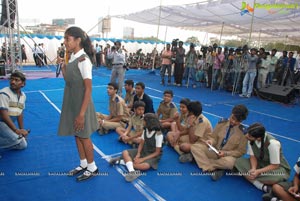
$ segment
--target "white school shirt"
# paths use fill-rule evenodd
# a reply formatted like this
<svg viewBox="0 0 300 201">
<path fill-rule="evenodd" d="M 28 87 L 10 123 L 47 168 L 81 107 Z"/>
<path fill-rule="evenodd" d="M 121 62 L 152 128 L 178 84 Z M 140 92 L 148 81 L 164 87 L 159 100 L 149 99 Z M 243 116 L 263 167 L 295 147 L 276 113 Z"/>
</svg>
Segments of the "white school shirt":
<svg viewBox="0 0 300 201">
<path fill-rule="evenodd" d="M 274 139 L 272 139 L 269 141 L 270 143 L 268 147 L 269 152 L 270 156 L 270 164 L 280 164 L 280 150 L 281 146 L 280 142 Z M 250 142 L 248 142 L 248 153 L 250 156 L 254 156 L 254 154 L 252 148 L 250 144 Z M 261 146 L 261 142 L 259 141 L 255 141 L 255 143 L 259 149 Z"/>
<path fill-rule="evenodd" d="M 78 62 L 78 67 L 81 73 L 83 79 L 92 79 L 92 64 L 90 60 L 91 59 L 86 59 L 80 62 Z M 75 54 L 73 53 L 71 54 L 69 62 L 71 62 L 78 58 L 84 54 L 86 54 L 82 48 L 81 50 L 80 50 Z"/>
</svg>

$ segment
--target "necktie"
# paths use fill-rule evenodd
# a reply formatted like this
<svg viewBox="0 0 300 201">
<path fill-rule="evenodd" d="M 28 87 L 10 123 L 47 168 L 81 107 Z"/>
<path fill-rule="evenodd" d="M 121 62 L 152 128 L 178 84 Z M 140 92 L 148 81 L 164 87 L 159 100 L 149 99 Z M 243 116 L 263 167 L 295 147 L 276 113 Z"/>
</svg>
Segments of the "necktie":
<svg viewBox="0 0 300 201">
<path fill-rule="evenodd" d="M 225 147 L 225 143 L 226 144 L 230 134 L 230 129 L 232 128 L 231 124 L 227 129 L 226 135 L 221 144 L 221 149 L 222 149 L 224 145 Z"/>
</svg>

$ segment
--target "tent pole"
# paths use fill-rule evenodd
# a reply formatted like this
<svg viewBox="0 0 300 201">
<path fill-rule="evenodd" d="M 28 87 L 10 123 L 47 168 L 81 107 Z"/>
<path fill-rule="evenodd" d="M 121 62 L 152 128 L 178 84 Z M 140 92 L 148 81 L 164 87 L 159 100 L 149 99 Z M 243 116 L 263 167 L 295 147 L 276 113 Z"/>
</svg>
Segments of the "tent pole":
<svg viewBox="0 0 300 201">
<path fill-rule="evenodd" d="M 261 46 L 261 30 L 260 28 L 259 35 L 259 49 Z"/>
<path fill-rule="evenodd" d="M 288 35 L 286 35 L 285 39 L 284 50 L 286 50 L 288 38 Z"/>
<path fill-rule="evenodd" d="M 166 40 L 168 28 L 166 25 L 166 27 L 164 39 L 164 43 L 166 43 Z"/>
<path fill-rule="evenodd" d="M 224 22 L 222 22 L 222 26 L 220 36 L 219 42 L 219 46 L 221 46 L 221 42 L 223 33 L 224 26 Z"/>
<path fill-rule="evenodd" d="M 157 40 L 158 40 L 159 31 L 160 25 L 161 14 L 162 0 L 160 0 L 159 13 L 158 21 L 157 32 Z M 153 72 L 154 70 L 156 56 L 156 53 L 153 57 L 152 70 Z M 155 49 L 157 49 L 157 41 L 156 41 L 155 45 Z"/>
<path fill-rule="evenodd" d="M 205 32 L 205 36 L 204 36 L 202 44 L 203 44 L 203 46 L 206 39 L 206 43 L 205 43 L 207 46 L 208 38 L 208 32 Z"/>
<path fill-rule="evenodd" d="M 248 44 L 250 44 L 252 35 L 253 25 L 254 19 L 254 15 L 255 9 L 253 9 L 251 20 L 250 32 L 249 35 Z M 256 0 L 254 0 L 253 6 L 255 6 L 256 2 Z"/>
</svg>

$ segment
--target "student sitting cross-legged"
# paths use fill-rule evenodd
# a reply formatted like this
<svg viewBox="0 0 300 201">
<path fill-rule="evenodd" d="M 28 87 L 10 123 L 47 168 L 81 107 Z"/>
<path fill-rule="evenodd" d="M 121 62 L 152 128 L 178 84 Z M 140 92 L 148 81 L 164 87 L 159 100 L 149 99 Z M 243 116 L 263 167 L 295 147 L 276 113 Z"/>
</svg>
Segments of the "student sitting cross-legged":
<svg viewBox="0 0 300 201">
<path fill-rule="evenodd" d="M 116 128 L 121 126 L 125 127 L 128 122 L 129 116 L 129 112 L 126 106 L 125 102 L 122 97 L 117 94 L 118 90 L 118 85 L 115 83 L 108 83 L 107 89 L 107 93 L 109 97 L 109 115 L 104 114 L 100 113 L 97 112 L 96 114 L 99 125 L 98 133 L 101 135 L 106 134 L 111 130 L 115 130 Z"/>
<path fill-rule="evenodd" d="M 173 101 L 173 91 L 171 90 L 165 90 L 164 93 L 163 101 L 161 101 L 156 113 L 158 117 L 164 131 L 168 131 L 170 129 L 171 125 L 174 120 L 173 118 L 176 112 L 177 112 L 177 108 L 174 102 Z"/>
<path fill-rule="evenodd" d="M 156 169 L 158 168 L 158 163 L 162 155 L 162 151 L 163 135 L 162 135 L 159 121 L 156 115 L 152 113 L 148 113 L 144 115 L 144 130 L 141 139 L 141 141 L 137 149 L 124 150 L 121 157 L 112 158 L 109 163 L 112 165 L 121 164 L 125 164 L 128 170 L 128 174 L 125 176 L 125 180 L 129 182 L 133 181 L 141 175 L 141 173 L 139 170 L 145 171 L 151 168 Z"/>
<path fill-rule="evenodd" d="M 143 118 L 145 107 L 145 103 L 142 101 L 137 101 L 133 103 L 134 114 L 130 117 L 129 122 L 127 128 L 121 127 L 123 126 L 119 127 L 116 128 L 116 132 L 120 135 L 119 137 L 119 141 L 123 142 L 127 144 L 127 143 L 133 146 L 134 147 L 139 143 L 143 130 L 143 122 L 144 122 Z"/>
<path fill-rule="evenodd" d="M 191 149 L 194 158 L 197 163 L 198 167 L 205 171 L 212 172 L 212 179 L 215 181 L 224 175 L 225 170 L 229 170 L 233 169 L 236 159 L 242 156 L 246 153 L 247 140 L 243 133 L 244 128 L 241 124 L 242 121 L 245 120 L 248 114 L 248 109 L 243 105 L 236 105 L 232 110 L 231 114 L 229 119 L 223 119 L 217 124 L 212 133 L 209 134 L 208 140 L 201 143 L 194 144 Z M 217 151 L 217 153 L 212 150 L 207 146 L 212 145 Z"/>
<path fill-rule="evenodd" d="M 191 148 L 194 144 L 201 143 L 203 140 L 207 140 L 208 135 L 212 132 L 212 126 L 210 122 L 202 113 L 202 104 L 198 101 L 191 101 L 187 106 L 189 114 L 188 119 L 188 138 L 186 138 L 186 141 L 181 143 L 179 147 L 180 148 L 175 150 L 180 153 L 179 161 L 183 163 L 190 162 L 194 161 L 193 160 L 193 156 L 191 152 Z"/>
<path fill-rule="evenodd" d="M 180 114 L 176 112 L 173 118 L 174 120 L 171 125 L 171 129 L 168 133 L 166 137 L 168 142 L 171 147 L 174 147 L 174 149 L 179 151 L 179 145 L 185 142 L 188 142 L 188 117 L 189 112 L 187 107 L 190 102 L 191 101 L 187 98 L 183 98 L 180 102 Z"/>
<path fill-rule="evenodd" d="M 264 192 L 269 193 L 270 189 L 270 185 L 285 181 L 289 178 L 290 174 L 290 167 L 282 152 L 281 143 L 272 136 L 266 132 L 265 128 L 262 124 L 258 123 L 253 123 L 247 130 L 247 134 L 246 136 L 249 142 L 248 145 L 248 152 L 251 158 L 240 158 L 236 160 L 235 167 L 244 177 L 256 187 Z"/>
</svg>

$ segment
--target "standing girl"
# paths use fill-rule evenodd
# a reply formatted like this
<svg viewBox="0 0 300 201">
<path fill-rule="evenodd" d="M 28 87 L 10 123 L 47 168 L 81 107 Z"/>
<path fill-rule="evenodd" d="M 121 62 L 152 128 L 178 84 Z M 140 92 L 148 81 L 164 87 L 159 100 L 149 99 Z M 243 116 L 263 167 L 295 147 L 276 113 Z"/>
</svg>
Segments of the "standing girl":
<svg viewBox="0 0 300 201">
<path fill-rule="evenodd" d="M 62 66 L 62 73 L 65 80 L 65 85 L 63 103 L 58 134 L 62 136 L 75 136 L 76 143 L 80 159 L 80 165 L 68 173 L 71 176 L 83 173 L 77 177 L 77 181 L 81 181 L 86 180 L 94 176 L 98 173 L 98 169 L 94 161 L 93 150 L 93 145 L 90 137 L 92 133 L 96 131 L 98 126 L 94 106 L 91 95 L 92 89 L 92 64 L 90 59 L 92 58 L 93 48 L 89 37 L 83 30 L 77 27 L 71 27 L 66 30 L 64 37 L 64 42 L 67 52 L 71 54 L 69 61 L 63 61 L 63 58 L 58 58 L 58 62 L 64 62 Z"/>
</svg>

